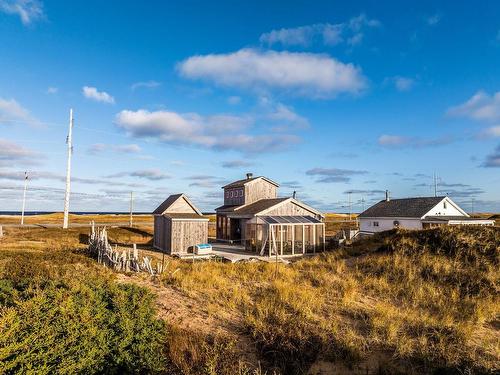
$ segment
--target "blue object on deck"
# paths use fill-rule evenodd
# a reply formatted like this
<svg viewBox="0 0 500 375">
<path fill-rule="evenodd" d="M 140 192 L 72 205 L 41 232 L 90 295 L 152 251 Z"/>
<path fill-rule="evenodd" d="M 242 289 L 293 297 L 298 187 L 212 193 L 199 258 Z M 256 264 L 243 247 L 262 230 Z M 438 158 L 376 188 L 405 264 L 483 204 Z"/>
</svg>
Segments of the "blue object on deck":
<svg viewBox="0 0 500 375">
<path fill-rule="evenodd" d="M 212 250 L 212 245 L 210 244 L 199 244 L 195 246 L 195 253 L 199 255 L 203 254 L 207 254 L 211 252 Z"/>
</svg>

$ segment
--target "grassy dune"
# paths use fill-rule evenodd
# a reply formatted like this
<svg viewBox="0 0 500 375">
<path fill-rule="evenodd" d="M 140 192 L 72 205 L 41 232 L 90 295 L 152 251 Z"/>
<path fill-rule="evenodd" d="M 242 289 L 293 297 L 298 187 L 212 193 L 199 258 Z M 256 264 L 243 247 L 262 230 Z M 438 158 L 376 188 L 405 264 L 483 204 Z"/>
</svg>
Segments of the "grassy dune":
<svg viewBox="0 0 500 375">
<path fill-rule="evenodd" d="M 500 300 L 499 293 L 500 228 L 443 228 L 417 232 L 388 232 L 357 243 L 352 247 L 285 265 L 258 263 L 231 264 L 210 262 L 188 262 L 168 258 L 166 273 L 158 281 L 142 275 L 118 275 L 99 267 L 84 254 L 86 229 L 8 229 L 0 245 L 0 368 L 9 373 L 21 373 L 31 369 L 46 373 L 103 372 L 105 360 L 114 371 L 180 374 L 239 374 L 262 373 L 272 374 L 331 373 L 494 373 L 500 370 Z M 150 229 L 112 228 L 110 239 L 123 245 L 135 242 L 147 247 L 151 239 Z M 26 342 L 37 342 L 35 350 L 27 350 Z M 76 340 L 75 332 L 81 332 L 82 340 Z"/>
</svg>

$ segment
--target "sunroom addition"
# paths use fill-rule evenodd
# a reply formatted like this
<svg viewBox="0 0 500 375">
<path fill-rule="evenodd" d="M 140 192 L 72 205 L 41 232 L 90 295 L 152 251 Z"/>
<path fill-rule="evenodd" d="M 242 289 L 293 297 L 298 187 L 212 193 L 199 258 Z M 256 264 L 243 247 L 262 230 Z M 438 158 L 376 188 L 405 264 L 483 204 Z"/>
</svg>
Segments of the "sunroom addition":
<svg viewBox="0 0 500 375">
<path fill-rule="evenodd" d="M 250 251 L 269 256 L 276 255 L 282 256 L 307 254 L 325 250 L 325 224 L 319 220 L 311 216 L 257 216 L 247 221 L 246 228 L 245 248 Z"/>
</svg>

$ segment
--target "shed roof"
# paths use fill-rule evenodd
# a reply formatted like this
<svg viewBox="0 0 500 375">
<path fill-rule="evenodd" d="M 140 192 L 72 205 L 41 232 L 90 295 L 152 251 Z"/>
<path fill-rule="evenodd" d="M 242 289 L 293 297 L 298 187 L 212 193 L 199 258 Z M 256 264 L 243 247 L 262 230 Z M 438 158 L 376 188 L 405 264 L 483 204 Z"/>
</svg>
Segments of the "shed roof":
<svg viewBox="0 0 500 375">
<path fill-rule="evenodd" d="M 224 189 L 226 188 L 230 188 L 241 187 L 250 182 L 254 181 L 258 179 L 262 179 L 266 181 L 271 184 L 276 185 L 274 186 L 279 187 L 279 184 L 268 178 L 263 176 L 258 176 L 256 177 L 252 177 L 239 180 L 233 182 L 222 187 Z"/>
<path fill-rule="evenodd" d="M 188 198 L 185 194 L 181 193 L 179 194 L 175 194 L 171 195 L 153 211 L 153 215 L 161 215 L 165 213 L 176 201 L 182 198 L 185 199 L 189 206 L 199 215 L 201 215 L 201 213 L 196 207 Z"/>
<path fill-rule="evenodd" d="M 397 217 L 420 218 L 424 215 L 445 198 L 444 195 L 440 197 L 420 197 L 414 198 L 392 199 L 388 201 L 383 200 L 372 206 L 357 216 L 361 218 L 366 217 Z"/>
</svg>

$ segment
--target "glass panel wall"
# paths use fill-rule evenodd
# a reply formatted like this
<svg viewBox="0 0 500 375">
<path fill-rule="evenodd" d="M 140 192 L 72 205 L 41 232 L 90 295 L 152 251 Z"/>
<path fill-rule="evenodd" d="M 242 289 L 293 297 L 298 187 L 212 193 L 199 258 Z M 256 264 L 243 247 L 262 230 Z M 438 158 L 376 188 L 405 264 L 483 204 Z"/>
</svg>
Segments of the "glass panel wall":
<svg viewBox="0 0 500 375">
<path fill-rule="evenodd" d="M 294 225 L 294 233 L 295 241 L 294 254 L 302 254 L 303 252 L 303 226 L 301 225 Z"/>
<path fill-rule="evenodd" d="M 305 236 L 304 240 L 305 244 L 305 249 L 306 253 L 312 253 L 314 252 L 313 241 L 313 225 L 305 225 Z"/>
<path fill-rule="evenodd" d="M 322 251 L 324 247 L 324 243 L 323 224 L 319 223 L 315 224 L 309 223 L 286 223 L 280 224 L 278 223 L 272 224 L 259 218 L 254 218 L 252 221 L 247 223 L 245 229 L 245 239 L 244 243 L 247 250 L 257 254 L 260 254 L 264 246 L 263 256 L 275 256 L 275 249 L 278 254 L 286 256 L 294 254 L 298 255 L 303 254 L 303 246 L 306 253 L 312 253 Z"/>
<path fill-rule="evenodd" d="M 283 244 L 283 255 L 291 255 L 292 253 L 292 238 L 293 226 L 291 225 L 284 225 L 282 226 Z"/>
</svg>

